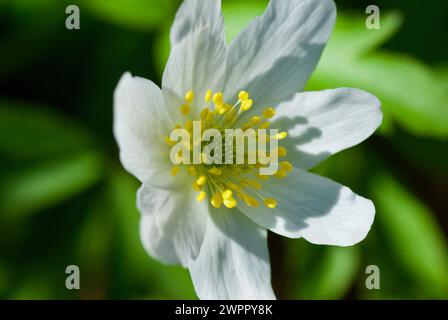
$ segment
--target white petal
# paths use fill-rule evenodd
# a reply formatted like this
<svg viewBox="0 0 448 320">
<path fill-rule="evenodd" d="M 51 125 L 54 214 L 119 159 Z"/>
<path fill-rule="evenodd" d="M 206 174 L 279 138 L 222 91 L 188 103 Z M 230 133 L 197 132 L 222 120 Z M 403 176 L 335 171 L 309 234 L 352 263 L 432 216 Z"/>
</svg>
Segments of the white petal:
<svg viewBox="0 0 448 320">
<path fill-rule="evenodd" d="M 257 18 L 244 30 L 237 37 L 228 47 L 227 74 L 225 88 L 226 97 L 235 95 L 239 90 L 245 90 L 250 92 L 257 105 L 268 106 L 275 106 L 279 103 L 288 99 L 303 88 L 319 59 L 333 27 L 336 15 L 335 5 L 332 0 L 271 0 L 267 9 L 263 16 Z"/>
<path fill-rule="evenodd" d="M 295 169 L 284 179 L 272 178 L 265 182 L 263 188 L 260 192 L 264 197 L 272 197 L 276 199 L 278 204 L 276 209 L 269 209 L 262 206 L 258 208 L 252 208 L 242 203 L 238 208 L 258 224 L 274 232 L 287 237 L 294 238 L 302 237 L 312 243 L 345 246 L 354 245 L 365 238 L 373 222 L 375 211 L 373 203 L 369 200 L 355 194 L 350 189 L 331 180 L 299 169 Z"/>
<path fill-rule="evenodd" d="M 220 209 L 211 211 L 208 221 L 205 239 L 197 260 L 193 262 L 189 268 L 196 292 L 200 299 L 275 299 L 271 284 L 269 257 L 267 245 L 266 230 L 260 228 L 237 210 Z"/>
<path fill-rule="evenodd" d="M 310 92 L 298 93 L 293 99 L 278 106 L 276 115 L 273 119 L 272 127 L 288 131 L 288 138 L 283 141 L 288 150 L 291 162 L 300 167 L 306 169 L 313 167 L 330 156 L 340 151 L 353 146 L 365 140 L 378 128 L 382 120 L 382 113 L 380 107 L 380 101 L 374 96 L 361 90 L 348 88 L 339 88 L 341 89 L 328 90 L 317 92 Z"/>
<path fill-rule="evenodd" d="M 168 134 L 169 117 L 166 112 L 162 92 L 155 84 L 148 80 L 137 77 L 132 77 L 129 73 L 125 73 L 120 80 L 114 93 L 114 134 L 120 149 L 120 158 L 123 165 L 126 169 L 141 181 L 151 179 L 156 182 L 155 176 L 160 176 L 161 169 L 168 166 L 169 156 L 169 152 L 161 137 Z"/>
<path fill-rule="evenodd" d="M 154 188 L 148 184 L 144 184 L 138 191 L 137 200 L 137 205 L 142 215 L 140 227 L 140 232 L 142 243 L 149 254 L 161 261 L 170 264 L 175 264 L 179 263 L 186 267 L 188 266 L 191 260 L 197 257 L 204 237 L 206 224 L 208 207 L 206 203 L 198 203 L 195 196 L 192 192 L 187 190 L 181 191 L 172 191 Z"/>
<path fill-rule="evenodd" d="M 225 65 L 226 49 L 225 35 L 221 10 L 221 1 L 186 0 L 179 9 L 171 30 L 171 51 L 163 77 L 162 86 L 164 93 L 171 102 L 169 106 L 171 109 L 173 102 L 178 104 L 173 107 L 177 109 L 186 92 L 193 90 L 196 96 L 194 105 L 202 107 L 204 95 L 208 89 L 221 92 Z"/>
</svg>

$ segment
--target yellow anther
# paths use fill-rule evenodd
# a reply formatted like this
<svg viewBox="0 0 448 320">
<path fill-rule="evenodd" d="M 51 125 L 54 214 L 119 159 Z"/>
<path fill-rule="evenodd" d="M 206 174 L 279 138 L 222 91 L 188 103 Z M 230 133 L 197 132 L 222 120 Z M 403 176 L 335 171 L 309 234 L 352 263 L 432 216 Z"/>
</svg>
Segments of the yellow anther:
<svg viewBox="0 0 448 320">
<path fill-rule="evenodd" d="M 263 117 L 268 118 L 272 118 L 275 114 L 275 109 L 271 107 L 266 109 L 263 112 Z"/>
<path fill-rule="evenodd" d="M 165 142 L 168 146 L 172 146 L 176 144 L 176 141 L 172 141 L 169 136 L 165 136 L 164 138 Z"/>
<path fill-rule="evenodd" d="M 197 197 L 197 201 L 200 202 L 201 202 L 205 199 L 206 195 L 206 192 L 202 191 L 201 191 Z"/>
<path fill-rule="evenodd" d="M 252 106 L 253 104 L 253 100 L 249 99 L 248 99 L 244 101 L 243 101 L 241 105 L 241 109 L 244 111 L 245 111 L 249 110 Z"/>
<path fill-rule="evenodd" d="M 185 125 L 185 129 L 188 131 L 192 132 L 193 126 L 193 122 L 190 120 L 186 122 Z"/>
<path fill-rule="evenodd" d="M 185 98 L 185 102 L 188 102 L 186 103 L 191 104 L 193 102 L 194 98 L 194 96 L 195 96 L 193 91 L 188 91 L 185 95 L 184 100 Z"/>
<path fill-rule="evenodd" d="M 244 188 L 245 187 L 249 186 L 249 181 L 245 179 L 242 179 L 240 183 L 240 186 Z"/>
<path fill-rule="evenodd" d="M 232 168 L 229 170 L 229 174 L 233 176 L 239 176 L 241 174 L 241 170 L 236 168 Z"/>
<path fill-rule="evenodd" d="M 248 100 L 249 98 L 249 93 L 245 91 L 240 91 L 238 95 L 239 100 L 244 101 Z"/>
<path fill-rule="evenodd" d="M 264 122 L 259 125 L 259 129 L 266 129 L 270 127 L 270 122 Z"/>
<path fill-rule="evenodd" d="M 227 208 L 232 208 L 236 207 L 237 203 L 237 201 L 233 198 L 228 198 L 230 199 L 225 199 L 223 200 L 224 204 Z"/>
<path fill-rule="evenodd" d="M 179 166 L 176 166 L 172 167 L 171 171 L 171 175 L 174 176 L 175 176 L 179 173 L 180 169 L 180 168 Z"/>
<path fill-rule="evenodd" d="M 278 150 L 278 156 L 281 157 L 285 157 L 287 155 L 287 151 L 286 148 L 282 147 L 279 147 Z"/>
<path fill-rule="evenodd" d="M 255 189 L 259 190 L 260 188 L 261 190 L 262 186 L 257 180 L 250 180 L 249 183 L 249 185 Z"/>
<path fill-rule="evenodd" d="M 216 105 L 220 105 L 220 107 L 223 103 L 223 94 L 220 92 L 213 94 L 213 103 Z"/>
<path fill-rule="evenodd" d="M 190 107 L 188 105 L 184 104 L 182 104 L 180 109 L 182 114 L 186 116 L 189 115 L 190 111 Z"/>
<path fill-rule="evenodd" d="M 293 166 L 290 162 L 286 161 L 284 161 L 280 163 L 280 169 L 285 171 L 288 172 L 292 171 L 293 170 Z"/>
<path fill-rule="evenodd" d="M 272 209 L 276 208 L 277 204 L 277 201 L 275 199 L 271 198 L 266 198 L 264 201 L 264 202 L 266 206 L 267 207 L 271 209 Z"/>
<path fill-rule="evenodd" d="M 201 159 L 201 163 L 202 163 L 206 164 L 208 159 L 207 155 L 205 153 L 201 153 L 200 155 Z"/>
<path fill-rule="evenodd" d="M 212 197 L 210 203 L 216 208 L 220 208 L 223 202 L 222 194 L 220 192 L 216 192 Z"/>
<path fill-rule="evenodd" d="M 225 105 L 220 106 L 218 110 L 218 113 L 222 115 L 223 114 L 229 111 L 232 107 L 232 105 L 227 104 L 223 104 Z"/>
<path fill-rule="evenodd" d="M 288 132 L 281 132 L 273 136 L 274 139 L 281 140 L 286 138 L 288 134 L 286 133 Z"/>
<path fill-rule="evenodd" d="M 196 174 L 196 170 L 194 166 L 190 166 L 187 170 L 187 171 L 191 176 L 195 176 Z"/>
<path fill-rule="evenodd" d="M 273 175 L 277 178 L 281 179 L 286 177 L 287 176 L 287 172 L 284 170 L 280 169 Z"/>
<path fill-rule="evenodd" d="M 259 205 L 258 201 L 254 198 L 248 195 L 245 195 L 244 199 L 246 204 L 249 206 L 254 207 L 259 207 Z"/>
<path fill-rule="evenodd" d="M 212 95 L 212 90 L 207 90 L 207 91 L 204 97 L 204 101 L 208 103 L 211 101 Z"/>
<path fill-rule="evenodd" d="M 174 128 L 174 129 L 178 129 L 182 128 L 182 126 L 178 124 L 176 124 Z"/>
<path fill-rule="evenodd" d="M 213 111 L 209 111 L 206 117 L 205 121 L 208 122 L 212 122 L 214 117 L 214 113 Z"/>
<path fill-rule="evenodd" d="M 203 175 L 201 175 L 196 181 L 196 182 L 199 186 L 203 186 L 206 182 L 206 177 Z"/>
<path fill-rule="evenodd" d="M 207 108 L 205 108 L 201 110 L 200 114 L 200 118 L 202 119 L 206 119 L 207 116 L 209 112 L 209 109 Z"/>
<path fill-rule="evenodd" d="M 193 182 L 192 185 L 193 190 L 198 192 L 203 188 L 195 182 Z"/>
<path fill-rule="evenodd" d="M 221 175 L 222 171 L 221 169 L 214 167 L 210 169 L 209 172 L 214 175 Z"/>
<path fill-rule="evenodd" d="M 233 192 L 232 190 L 228 189 L 226 190 L 222 193 L 223 200 L 224 199 L 228 199 L 232 198 Z"/>
<path fill-rule="evenodd" d="M 228 183 L 228 187 L 233 190 L 237 191 L 241 189 L 241 187 L 234 183 L 230 183 L 229 185 Z"/>
<path fill-rule="evenodd" d="M 269 175 L 265 175 L 257 174 L 257 178 L 261 180 L 265 180 L 264 181 L 269 179 Z"/>
</svg>

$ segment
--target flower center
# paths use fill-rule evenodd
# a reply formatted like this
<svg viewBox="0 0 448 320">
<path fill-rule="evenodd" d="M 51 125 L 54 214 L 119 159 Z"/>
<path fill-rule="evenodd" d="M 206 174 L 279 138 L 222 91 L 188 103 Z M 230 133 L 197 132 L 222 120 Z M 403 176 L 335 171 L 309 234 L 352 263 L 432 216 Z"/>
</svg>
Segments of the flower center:
<svg viewBox="0 0 448 320">
<path fill-rule="evenodd" d="M 242 91 L 238 94 L 238 98 L 235 104 L 226 103 L 221 92 L 214 93 L 208 89 L 204 96 L 205 107 L 201 111 L 198 117 L 194 120 L 191 114 L 192 106 L 195 100 L 195 94 L 192 90 L 185 94 L 184 102 L 180 107 L 180 111 L 186 118 L 184 125 L 176 125 L 174 129 L 182 129 L 189 134 L 187 141 L 181 142 L 182 148 L 175 151 L 175 157 L 179 158 L 176 165 L 172 167 L 171 174 L 176 177 L 183 166 L 192 178 L 192 188 L 198 192 L 197 198 L 198 202 L 204 201 L 208 196 L 210 202 L 214 207 L 219 208 L 223 205 L 228 208 L 235 208 L 240 200 L 252 207 L 259 207 L 261 202 L 268 208 L 274 209 L 277 205 L 276 199 L 264 196 L 261 192 L 264 182 L 269 179 L 271 175 L 275 178 L 283 180 L 294 167 L 287 161 L 277 162 L 278 157 L 284 157 L 288 154 L 286 148 L 278 145 L 278 141 L 287 137 L 287 133 L 276 130 L 272 135 L 266 133 L 271 124 L 269 120 L 275 115 L 275 109 L 268 107 L 259 115 L 255 115 L 244 121 L 240 121 L 242 114 L 251 109 L 254 103 L 248 92 Z M 254 145 L 259 146 L 271 142 L 269 151 L 261 150 L 256 151 L 252 148 L 244 146 L 244 137 L 254 139 Z M 270 174 L 263 174 L 260 169 L 267 167 L 273 153 L 275 153 L 276 171 Z M 203 137 L 210 128 L 220 136 L 227 136 L 224 145 L 215 136 L 213 140 Z M 239 140 L 234 136 L 227 140 L 230 128 L 244 134 L 243 139 Z M 185 164 L 184 159 L 194 157 L 194 148 L 200 152 L 197 162 Z M 173 147 L 179 143 L 171 136 L 164 137 L 168 146 Z M 195 127 L 199 127 L 200 131 L 199 139 L 195 139 Z M 210 157 L 220 160 L 214 162 L 210 161 Z M 201 141 L 209 141 L 203 145 Z M 216 150 L 216 142 L 220 143 Z M 275 149 L 271 148 L 274 141 Z M 244 148 L 240 149 L 241 142 Z M 190 138 L 192 133 L 194 139 Z M 244 161 L 234 161 L 239 159 Z"/>
</svg>

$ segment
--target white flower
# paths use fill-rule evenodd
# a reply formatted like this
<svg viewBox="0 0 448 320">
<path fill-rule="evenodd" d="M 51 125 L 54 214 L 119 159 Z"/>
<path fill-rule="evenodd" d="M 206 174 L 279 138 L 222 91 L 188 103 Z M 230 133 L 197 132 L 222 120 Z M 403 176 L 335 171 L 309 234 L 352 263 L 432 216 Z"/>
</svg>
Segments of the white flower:
<svg viewBox="0 0 448 320">
<path fill-rule="evenodd" d="M 220 1 L 202 0 L 186 0 L 179 9 L 171 30 L 171 52 L 163 77 L 161 89 L 149 80 L 124 74 L 116 89 L 114 97 L 114 133 L 120 148 L 120 158 L 125 168 L 143 183 L 136 198 L 141 215 L 140 231 L 143 245 L 150 255 L 165 263 L 180 264 L 189 269 L 198 297 L 202 299 L 273 299 L 267 243 L 267 230 L 292 238 L 304 238 L 311 243 L 343 246 L 350 246 L 364 239 L 374 219 L 375 209 L 371 201 L 355 194 L 349 188 L 306 171 L 337 152 L 355 145 L 369 137 L 382 122 L 379 99 L 363 91 L 348 88 L 300 93 L 318 61 L 335 22 L 336 10 L 332 0 L 272 0 L 263 16 L 257 18 L 227 46 L 226 42 Z M 169 157 L 171 143 L 165 139 L 179 123 L 188 129 L 193 119 L 202 119 L 207 127 L 220 123 L 233 128 L 267 126 L 267 119 L 274 128 L 287 131 L 288 137 L 282 141 L 280 156 L 285 156 L 275 177 L 250 176 L 251 172 L 229 166 L 211 174 L 211 168 L 203 165 L 173 167 Z M 227 102 L 245 107 L 237 116 Z"/>
</svg>

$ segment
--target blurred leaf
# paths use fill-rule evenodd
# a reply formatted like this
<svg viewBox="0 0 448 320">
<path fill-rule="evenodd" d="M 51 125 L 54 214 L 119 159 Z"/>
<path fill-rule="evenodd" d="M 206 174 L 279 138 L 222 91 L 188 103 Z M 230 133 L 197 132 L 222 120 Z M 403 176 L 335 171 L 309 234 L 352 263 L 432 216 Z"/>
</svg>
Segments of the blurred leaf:
<svg viewBox="0 0 448 320">
<path fill-rule="evenodd" d="M 33 160 L 50 159 L 56 156 L 75 154 L 92 147 L 93 139 L 84 128 L 66 117 L 59 115 L 55 112 L 38 106 L 3 100 L 0 100 L 0 155 L 3 159 L 20 160 Z"/>
<path fill-rule="evenodd" d="M 110 271 L 110 257 L 112 253 L 113 227 L 113 221 L 110 217 L 110 211 L 107 205 L 108 201 L 106 192 L 98 192 L 90 206 L 86 215 L 86 219 L 82 225 L 79 232 L 75 256 L 77 257 L 76 261 L 82 272 L 83 285 L 81 287 L 79 294 L 81 299 L 108 299 L 109 284 L 107 280 L 111 278 Z"/>
<path fill-rule="evenodd" d="M 113 202 L 113 211 L 116 215 L 116 224 L 119 229 L 119 245 L 122 249 L 120 251 L 120 264 L 123 272 L 127 272 L 123 276 L 127 278 L 123 281 L 129 285 L 130 281 L 136 286 L 145 288 L 146 293 L 145 297 L 161 299 L 195 299 L 196 297 L 188 271 L 178 266 L 165 266 L 149 257 L 142 245 L 140 239 L 139 226 L 140 214 L 136 208 L 136 194 L 138 185 L 134 179 L 120 170 L 113 175 L 110 182 L 110 198 Z"/>
<path fill-rule="evenodd" d="M 381 174 L 374 177 L 371 187 L 377 209 L 376 221 L 386 234 L 387 238 L 387 245 L 394 253 L 403 270 L 410 273 L 420 287 L 420 293 L 422 297 L 429 296 L 440 298 L 448 298 L 448 249 L 446 245 L 446 240 L 433 217 L 432 212 L 427 208 L 414 196 L 410 194 L 397 182 L 385 174 Z"/>
<path fill-rule="evenodd" d="M 358 247 L 354 246 L 349 248 L 337 247 L 326 247 L 323 255 L 316 264 L 311 266 L 304 271 L 305 275 L 296 295 L 301 299 L 342 299 L 347 293 L 355 279 L 359 269 L 360 263 L 360 253 Z"/>
<path fill-rule="evenodd" d="M 10 74 L 18 68 L 22 67 L 30 61 L 34 60 L 42 54 L 51 42 L 51 36 L 57 28 L 61 27 L 65 18 L 64 9 L 61 2 L 50 0 L 2 0 L 0 3 L 0 21 L 7 24 L 8 28 L 0 34 L 0 77 Z"/>
<path fill-rule="evenodd" d="M 432 71 L 415 59 L 401 54 L 380 52 L 367 52 L 382 43 L 395 32 L 400 21 L 400 17 L 393 14 L 384 14 L 382 21 L 382 30 L 369 30 L 365 28 L 363 18 L 346 16 L 339 14 L 336 28 L 327 48 L 324 52 L 323 57 L 309 83 L 308 87 L 313 90 L 337 87 L 357 87 L 373 93 L 381 99 L 385 118 L 385 123 L 390 126 L 391 119 L 412 133 L 425 136 L 448 137 L 448 93 Z"/>
<path fill-rule="evenodd" d="M 235 38 L 240 31 L 247 27 L 250 22 L 257 16 L 261 16 L 264 12 L 268 1 L 224 1 L 222 7 L 223 15 L 225 20 L 226 36 L 228 42 Z"/>
<path fill-rule="evenodd" d="M 33 212 L 50 206 L 67 199 L 75 195 L 91 186 L 101 178 L 103 174 L 103 160 L 101 155 L 95 152 L 91 152 L 69 158 L 57 160 L 26 169 L 20 172 L 15 172 L 3 177 L 0 182 L 0 210 L 3 214 L 12 215 L 19 215 Z"/>
<path fill-rule="evenodd" d="M 122 27 L 143 31 L 147 31 L 157 27 L 159 23 L 164 22 L 172 10 L 172 0 L 85 0 L 80 3 L 81 12 L 84 8 L 104 20 Z"/>
</svg>

